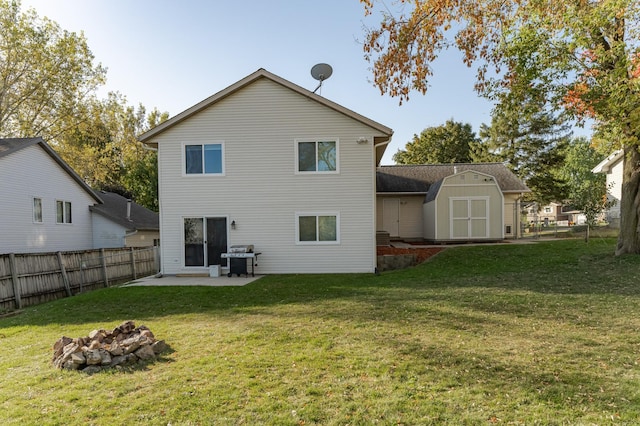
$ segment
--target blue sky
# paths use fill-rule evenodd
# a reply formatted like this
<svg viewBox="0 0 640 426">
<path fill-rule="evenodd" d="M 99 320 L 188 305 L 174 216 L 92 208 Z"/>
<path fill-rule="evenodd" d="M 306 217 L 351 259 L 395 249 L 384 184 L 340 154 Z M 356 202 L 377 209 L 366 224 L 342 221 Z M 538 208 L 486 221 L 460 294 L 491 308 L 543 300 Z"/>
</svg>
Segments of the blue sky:
<svg viewBox="0 0 640 426">
<path fill-rule="evenodd" d="M 364 37 L 363 26 L 374 26 L 381 17 L 377 15 L 365 17 L 359 0 L 243 0 L 183 0 L 22 0 L 23 9 L 33 7 L 40 16 L 47 16 L 69 31 L 84 32 L 96 60 L 108 68 L 106 91 L 119 91 L 132 105 L 142 104 L 149 110 L 155 107 L 173 116 L 257 70 L 263 68 L 303 87 L 314 90 L 318 83 L 310 75 L 311 66 L 318 63 L 329 63 L 333 68 L 333 75 L 323 83 L 321 95 L 393 129 L 395 134 L 381 163 L 393 165 L 392 155 L 426 127 L 442 125 L 448 119 L 471 124 L 476 133 L 481 123 L 490 123 L 491 104 L 473 92 L 474 73 L 462 63 L 460 53 L 454 50 L 443 53 L 434 66 L 435 75 L 430 81 L 431 88 L 425 96 L 415 92 L 408 103 L 398 106 L 398 99 L 383 95 L 371 83 L 369 64 L 365 61 L 361 43 Z"/>
</svg>

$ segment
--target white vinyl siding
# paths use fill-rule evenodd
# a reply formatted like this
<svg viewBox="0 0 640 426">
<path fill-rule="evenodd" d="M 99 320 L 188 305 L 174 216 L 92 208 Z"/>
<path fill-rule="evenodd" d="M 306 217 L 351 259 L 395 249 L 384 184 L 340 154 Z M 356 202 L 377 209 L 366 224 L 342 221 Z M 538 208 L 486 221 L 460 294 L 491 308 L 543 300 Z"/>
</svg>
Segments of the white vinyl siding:
<svg viewBox="0 0 640 426">
<path fill-rule="evenodd" d="M 607 173 L 606 180 L 609 196 L 609 201 L 615 201 L 614 205 L 609 208 L 607 216 L 609 220 L 615 221 L 615 225 L 620 225 L 616 222 L 620 217 L 620 208 L 622 193 L 622 189 L 624 157 L 622 157 L 613 164 Z"/>
<path fill-rule="evenodd" d="M 127 229 L 120 225 L 106 218 L 99 214 L 94 213 L 92 218 L 93 228 L 93 240 L 94 248 L 118 248 L 125 247 L 125 237 Z"/>
<path fill-rule="evenodd" d="M 237 229 L 229 231 L 229 244 L 254 244 L 256 250 L 262 253 L 256 273 L 373 272 L 375 268 L 375 175 L 373 144 L 357 144 L 357 139 L 364 136 L 373 142 L 374 129 L 267 79 L 260 79 L 155 137 L 158 147 L 160 204 L 163 274 L 182 273 L 182 218 L 226 216 L 237 224 Z M 218 179 L 193 179 L 182 177 L 182 145 L 205 141 L 225 140 L 225 176 Z M 292 161 L 296 157 L 295 141 L 325 141 L 328 135 L 337 141 L 340 173 L 297 173 Z M 340 212 L 340 244 L 297 244 L 296 212 L 327 212 Z"/>
<path fill-rule="evenodd" d="M 22 149 L 0 158 L 0 198 L 4 219 L 0 224 L 0 253 L 48 252 L 53 251 L 82 250 L 92 248 L 92 227 L 89 206 L 97 202 L 37 144 Z M 56 200 L 68 201 L 73 206 L 72 224 L 61 226 L 56 223 Z M 42 223 L 34 224 L 34 194 L 41 194 L 42 206 Z"/>
</svg>

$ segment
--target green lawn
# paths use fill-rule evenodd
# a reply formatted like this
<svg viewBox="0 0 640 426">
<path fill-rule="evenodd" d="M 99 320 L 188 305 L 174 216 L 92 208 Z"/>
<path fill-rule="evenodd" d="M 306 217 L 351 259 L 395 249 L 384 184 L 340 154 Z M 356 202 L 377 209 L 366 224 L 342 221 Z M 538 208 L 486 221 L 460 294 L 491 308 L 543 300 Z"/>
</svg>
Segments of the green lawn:
<svg viewBox="0 0 640 426">
<path fill-rule="evenodd" d="M 546 425 L 635 424 L 640 417 L 640 256 L 613 257 L 615 240 L 598 238 L 590 241 L 564 240 L 524 245 L 518 244 L 449 248 L 418 268 L 375 275 L 310 275 L 268 276 L 245 287 L 139 287 L 106 289 L 26 309 L 17 316 L 0 319 L 0 424 L 192 425 L 227 424 L 327 425 L 506 424 Z M 81 337 L 96 328 L 111 328 L 128 319 L 147 326 L 172 349 L 157 362 L 127 371 L 112 371 L 93 374 L 55 370 L 50 363 L 52 345 L 60 336 Z"/>
</svg>

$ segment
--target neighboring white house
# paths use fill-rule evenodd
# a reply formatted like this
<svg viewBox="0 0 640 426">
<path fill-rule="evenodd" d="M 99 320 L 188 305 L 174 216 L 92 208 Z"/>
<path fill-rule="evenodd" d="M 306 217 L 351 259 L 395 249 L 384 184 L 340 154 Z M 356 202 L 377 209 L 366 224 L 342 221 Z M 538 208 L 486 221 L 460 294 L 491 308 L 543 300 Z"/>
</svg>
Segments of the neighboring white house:
<svg viewBox="0 0 640 426">
<path fill-rule="evenodd" d="M 412 165 L 382 166 L 377 168 L 377 230 L 388 234 L 392 239 L 438 241 L 452 241 L 499 240 L 505 238 L 516 238 L 520 236 L 520 201 L 523 194 L 530 191 L 522 181 L 501 163 L 466 163 L 460 164 Z"/>
<path fill-rule="evenodd" d="M 170 275 L 206 272 L 209 265 L 226 265 L 226 259 L 220 257 L 233 245 L 253 244 L 256 252 L 260 252 L 257 273 L 323 273 L 374 272 L 376 267 L 375 170 L 392 135 L 392 130 L 271 73 L 261 69 L 140 136 L 141 141 L 158 149 L 159 188 L 162 273 Z"/>
<path fill-rule="evenodd" d="M 613 207 L 612 205 L 605 214 L 605 219 L 611 224 L 615 226 L 619 226 L 620 216 L 620 205 L 622 194 L 623 168 L 624 150 L 617 150 L 611 154 L 591 170 L 595 173 L 605 173 L 608 197 L 609 201 L 614 201 Z"/>
<path fill-rule="evenodd" d="M 159 246 L 159 218 L 158 214 L 116 193 L 100 191 L 99 195 L 104 203 L 91 206 L 93 226 L 93 248 L 149 247 Z"/>
<path fill-rule="evenodd" d="M 81 250 L 93 248 L 91 212 L 88 207 L 101 202 L 100 197 L 40 138 L 0 139 L 0 208 L 3 219 L 0 224 L 0 253 L 15 253 Z"/>
</svg>

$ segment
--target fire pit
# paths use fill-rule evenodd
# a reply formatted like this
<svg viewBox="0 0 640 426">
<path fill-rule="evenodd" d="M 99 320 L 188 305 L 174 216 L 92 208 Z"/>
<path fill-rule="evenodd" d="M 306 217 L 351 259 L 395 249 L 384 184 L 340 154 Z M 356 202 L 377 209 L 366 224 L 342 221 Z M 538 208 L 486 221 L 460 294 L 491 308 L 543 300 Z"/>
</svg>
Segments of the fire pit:
<svg viewBox="0 0 640 426">
<path fill-rule="evenodd" d="M 81 370 L 86 373 L 94 373 L 109 368 L 119 368 L 141 362 L 154 360 L 159 354 L 168 349 L 164 341 L 156 340 L 150 329 L 143 325 L 136 327 L 133 321 L 125 321 L 111 331 L 102 330 L 94 330 L 85 337 L 71 338 L 63 336 L 53 346 L 54 353 L 52 362 L 54 366 L 61 369 L 76 370 Z"/>
</svg>

